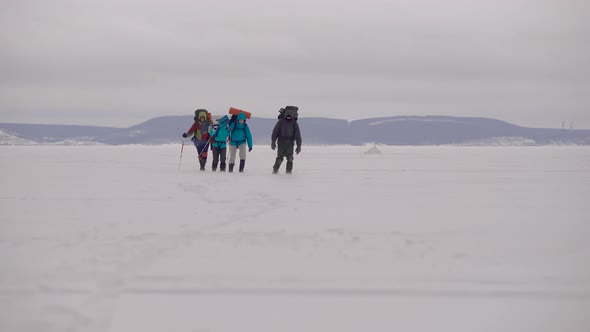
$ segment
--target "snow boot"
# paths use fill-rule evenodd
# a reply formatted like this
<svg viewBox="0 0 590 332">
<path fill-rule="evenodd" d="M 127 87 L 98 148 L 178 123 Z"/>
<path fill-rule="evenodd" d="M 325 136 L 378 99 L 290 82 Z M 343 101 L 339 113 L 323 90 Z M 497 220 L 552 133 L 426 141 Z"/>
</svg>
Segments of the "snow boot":
<svg viewBox="0 0 590 332">
<path fill-rule="evenodd" d="M 292 172 L 293 167 L 293 163 L 292 161 L 288 161 L 286 167 L 286 172 L 287 174 L 291 174 Z"/>
<path fill-rule="evenodd" d="M 206 159 L 201 159 L 200 161 L 199 159 L 200 169 L 201 171 L 205 171 Z"/>
<path fill-rule="evenodd" d="M 226 168 L 226 164 L 225 162 L 221 162 L 220 165 L 220 172 L 225 172 Z"/>
<path fill-rule="evenodd" d="M 230 163 L 229 166 L 229 172 L 232 173 L 234 168 L 234 163 Z"/>
<path fill-rule="evenodd" d="M 240 160 L 239 171 L 239 172 L 243 172 L 244 171 L 245 163 L 246 160 L 244 159 L 242 160 Z"/>
<path fill-rule="evenodd" d="M 214 173 L 217 169 L 217 163 L 213 163 L 212 166 L 212 170 Z"/>
</svg>

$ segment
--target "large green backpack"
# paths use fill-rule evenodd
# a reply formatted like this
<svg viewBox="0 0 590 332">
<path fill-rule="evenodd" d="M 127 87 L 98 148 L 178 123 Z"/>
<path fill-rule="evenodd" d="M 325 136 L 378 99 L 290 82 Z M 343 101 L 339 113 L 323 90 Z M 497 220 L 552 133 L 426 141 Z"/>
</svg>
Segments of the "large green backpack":
<svg viewBox="0 0 590 332">
<path fill-rule="evenodd" d="M 200 117 L 205 117 L 205 121 L 209 124 L 210 124 L 213 122 L 211 113 L 210 113 L 205 109 L 197 109 L 195 112 L 195 114 L 194 121 L 197 122 L 199 121 Z"/>
<path fill-rule="evenodd" d="M 201 140 L 202 136 L 201 137 L 203 131 L 206 132 L 211 124 L 212 126 L 212 115 L 205 109 L 198 109 L 195 111 L 195 115 L 194 120 L 196 124 L 198 124 L 201 117 L 205 117 L 205 128 L 200 131 L 196 130 L 196 126 L 195 129 L 195 135 L 196 139 Z"/>
</svg>

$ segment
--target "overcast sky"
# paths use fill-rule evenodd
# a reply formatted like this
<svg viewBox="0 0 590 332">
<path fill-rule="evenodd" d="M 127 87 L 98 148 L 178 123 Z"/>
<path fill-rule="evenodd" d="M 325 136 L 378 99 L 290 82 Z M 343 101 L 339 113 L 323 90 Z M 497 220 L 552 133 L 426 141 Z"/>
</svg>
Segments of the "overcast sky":
<svg viewBox="0 0 590 332">
<path fill-rule="evenodd" d="M 156 116 L 192 114 L 196 108 L 205 108 L 222 115 L 231 106 L 245 109 L 260 117 L 274 117 L 281 106 L 299 105 L 301 116 L 355 119 L 400 115 L 437 115 L 490 117 L 525 126 L 559 128 L 564 120 L 567 127 L 590 129 L 590 6 L 586 0 L 419 0 L 365 1 L 320 0 L 258 1 L 216 0 L 209 1 L 71 0 L 0 0 L 0 122 L 80 124 L 127 127 Z"/>
</svg>

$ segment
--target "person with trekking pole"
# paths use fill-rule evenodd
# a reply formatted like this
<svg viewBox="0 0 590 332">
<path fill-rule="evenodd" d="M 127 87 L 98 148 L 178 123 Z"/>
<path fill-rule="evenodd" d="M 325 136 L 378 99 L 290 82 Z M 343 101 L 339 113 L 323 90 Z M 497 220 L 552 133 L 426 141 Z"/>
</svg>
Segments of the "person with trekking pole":
<svg viewBox="0 0 590 332">
<path fill-rule="evenodd" d="M 211 117 L 207 110 L 203 109 L 199 109 L 195 111 L 194 122 L 188 131 L 182 134 L 182 137 L 186 138 L 192 136 L 191 140 L 193 141 L 197 151 L 200 168 L 201 171 L 205 171 L 205 167 L 207 159 L 207 152 L 209 144 L 209 128 L 211 124 Z"/>
</svg>

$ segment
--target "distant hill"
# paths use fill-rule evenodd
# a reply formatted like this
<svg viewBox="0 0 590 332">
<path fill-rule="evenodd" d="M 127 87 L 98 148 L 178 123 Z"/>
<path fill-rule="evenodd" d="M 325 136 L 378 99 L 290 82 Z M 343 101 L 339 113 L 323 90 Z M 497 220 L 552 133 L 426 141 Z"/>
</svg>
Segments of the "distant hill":
<svg viewBox="0 0 590 332">
<path fill-rule="evenodd" d="M 590 145 L 590 130 L 549 129 L 520 127 L 496 119 L 440 116 L 395 116 L 393 117 L 373 118 L 349 122 L 345 120 L 324 118 L 309 118 L 303 117 L 298 120 L 301 128 L 304 144 L 321 145 L 345 144 L 350 145 L 361 145 L 369 143 L 391 145 L 581 145 Z M 177 143 L 182 140 L 181 134 L 188 130 L 193 121 L 192 116 L 161 116 L 128 128 L 83 126 L 0 123 L 0 145 L 43 144 L 104 144 L 113 145 L 136 144 L 158 144 Z M 253 118 L 248 120 L 255 144 L 270 144 L 270 137 L 277 118 Z"/>
</svg>

